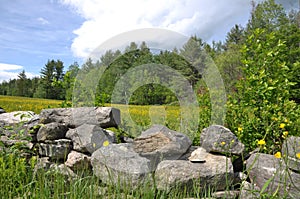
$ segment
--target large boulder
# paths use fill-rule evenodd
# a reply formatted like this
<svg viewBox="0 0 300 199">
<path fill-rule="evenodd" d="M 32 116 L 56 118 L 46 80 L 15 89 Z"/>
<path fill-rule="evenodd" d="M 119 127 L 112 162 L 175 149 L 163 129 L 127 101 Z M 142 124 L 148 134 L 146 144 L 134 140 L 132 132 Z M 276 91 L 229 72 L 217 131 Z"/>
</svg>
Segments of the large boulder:
<svg viewBox="0 0 300 199">
<path fill-rule="evenodd" d="M 149 159 L 139 156 L 139 154 L 134 151 L 131 144 L 125 143 L 120 144 L 112 144 L 101 148 L 94 152 L 91 157 L 91 162 L 93 169 L 93 173 L 102 180 L 105 184 L 116 184 L 120 183 L 121 185 L 126 187 L 130 187 L 134 189 L 138 187 L 144 183 L 151 182 L 151 163 Z"/>
<path fill-rule="evenodd" d="M 207 189 L 220 190 L 224 190 L 226 186 L 230 185 L 234 178 L 233 167 L 230 159 L 225 157 L 226 156 L 215 155 L 208 153 L 204 156 L 203 155 L 204 151 L 202 151 L 202 157 L 204 157 L 205 161 L 201 161 L 201 163 L 193 163 L 189 161 L 181 160 L 165 160 L 159 163 L 157 168 L 155 172 L 155 180 L 158 190 L 170 191 L 173 189 L 187 188 L 188 190 L 192 190 L 195 186 L 201 191 L 207 191 Z"/>
<path fill-rule="evenodd" d="M 200 135 L 200 143 L 201 147 L 205 148 L 208 152 L 227 153 L 233 154 L 236 155 L 240 155 L 243 153 L 244 149 L 244 144 L 242 144 L 234 134 L 228 129 L 220 125 L 213 125 L 203 129 Z"/>
<path fill-rule="evenodd" d="M 134 139 L 133 143 L 134 151 L 138 153 L 141 156 L 150 159 L 153 165 L 157 165 L 160 161 L 165 160 L 175 160 L 179 159 L 182 155 L 186 153 L 192 143 L 190 139 L 185 135 L 181 133 L 171 130 L 164 126 L 160 125 L 154 125 L 149 129 L 145 131 L 138 137 Z"/>
<path fill-rule="evenodd" d="M 41 111 L 40 117 L 40 121 L 44 124 L 53 122 L 64 123 L 69 127 L 73 128 L 79 126 L 83 124 L 90 124 L 97 125 L 103 128 L 112 127 L 117 127 L 120 123 L 120 110 L 110 107 L 80 107 L 78 108 L 65 108 L 45 109 Z"/>
<path fill-rule="evenodd" d="M 279 194 L 280 198 L 299 198 L 300 196 L 299 192 L 300 182 L 300 174 L 292 171 L 286 165 L 284 160 L 268 154 L 256 153 L 257 154 L 252 154 L 246 163 L 247 170 L 249 171 L 249 176 L 252 183 L 257 185 L 261 190 L 265 186 L 267 186 L 265 190 L 268 194 L 272 194 L 276 192 Z"/>
<path fill-rule="evenodd" d="M 35 113 L 31 111 L 13 111 L 15 112 L 4 113 L 0 114 L 0 123 L 2 123 L 6 125 L 12 125 L 17 124 L 23 122 L 25 123 L 26 122 L 32 119 L 35 115 Z"/>
<path fill-rule="evenodd" d="M 300 137 L 292 136 L 290 137 L 288 137 L 284 142 L 282 146 L 282 152 L 283 156 L 285 159 L 289 168 L 295 171 L 296 171 L 300 172 Z"/>
<path fill-rule="evenodd" d="M 91 154 L 99 148 L 106 144 L 109 144 L 113 142 L 109 139 L 109 138 L 106 131 L 105 131 L 100 127 L 95 125 L 89 124 L 84 124 L 74 129 L 70 129 L 66 134 L 66 138 L 68 138 L 72 140 L 73 144 L 73 149 L 80 152 L 87 153 L 87 152 Z"/>
<path fill-rule="evenodd" d="M 65 160 L 67 157 L 72 148 L 72 141 L 67 139 L 60 139 L 58 140 L 54 140 L 50 141 L 50 140 L 45 141 L 45 143 L 39 143 L 38 146 L 39 155 L 42 156 L 46 156 L 52 158 L 50 159 L 59 160 Z"/>
<path fill-rule="evenodd" d="M 55 140 L 64 138 L 66 133 L 68 130 L 67 126 L 61 123 L 57 123 L 53 122 L 54 123 L 49 123 L 41 126 L 38 131 L 37 136 L 37 141 L 41 142 L 47 140 Z"/>
</svg>

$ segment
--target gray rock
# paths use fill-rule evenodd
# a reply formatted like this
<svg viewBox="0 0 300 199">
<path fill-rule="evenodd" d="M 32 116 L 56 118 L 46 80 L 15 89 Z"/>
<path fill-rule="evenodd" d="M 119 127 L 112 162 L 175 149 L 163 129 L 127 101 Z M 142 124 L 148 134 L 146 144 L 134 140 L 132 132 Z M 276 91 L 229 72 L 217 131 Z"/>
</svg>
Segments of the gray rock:
<svg viewBox="0 0 300 199">
<path fill-rule="evenodd" d="M 236 155 L 240 155 L 242 154 L 244 150 L 244 146 L 230 130 L 220 125 L 213 125 L 209 127 L 204 129 L 203 129 L 200 135 L 200 143 L 201 147 L 205 148 L 208 152 L 227 153 L 228 153 Z"/>
<path fill-rule="evenodd" d="M 34 174 L 38 174 L 39 170 L 40 171 L 43 173 L 48 172 L 52 172 L 56 174 L 58 173 L 64 176 L 66 180 L 70 181 L 78 177 L 72 170 L 65 165 L 63 164 L 57 165 L 59 164 L 54 163 L 49 160 L 49 157 L 44 157 L 38 159 L 34 169 Z"/>
<path fill-rule="evenodd" d="M 259 187 L 252 183 L 245 181 L 244 180 L 241 184 L 240 193 L 240 197 L 238 198 L 245 199 L 259 199 L 260 197 L 260 191 L 261 191 Z"/>
<path fill-rule="evenodd" d="M 247 180 L 248 177 L 245 173 L 241 172 L 235 172 L 234 174 L 234 178 L 233 185 L 237 185 L 242 183 L 242 182 Z"/>
<path fill-rule="evenodd" d="M 41 126 L 37 134 L 37 141 L 41 142 L 47 140 L 53 140 L 65 138 L 65 135 L 68 130 L 68 127 L 65 125 L 60 123 L 56 123 L 52 122 L 54 123 L 49 123 Z"/>
<path fill-rule="evenodd" d="M 107 129 L 103 129 L 103 130 L 105 134 L 108 138 L 111 143 L 117 143 L 117 138 L 115 134 L 116 133 L 112 131 Z"/>
<path fill-rule="evenodd" d="M 287 167 L 283 159 L 279 159 L 272 155 L 265 154 L 258 153 L 251 155 L 246 164 L 247 170 L 249 170 L 249 175 L 251 182 L 257 185 L 261 190 L 265 184 L 269 183 L 265 191 L 266 192 L 272 194 L 277 191 L 280 197 L 285 198 L 299 198 L 300 196 L 299 192 L 300 182 L 300 174 L 292 171 Z"/>
<path fill-rule="evenodd" d="M 192 152 L 194 151 L 198 148 L 200 147 L 198 146 L 190 146 L 190 147 L 185 154 L 184 154 L 178 159 L 181 160 L 187 160 L 188 162 L 190 155 L 191 157 Z"/>
<path fill-rule="evenodd" d="M 200 192 L 204 191 L 208 191 L 208 189 L 219 190 L 225 190 L 226 186 L 230 185 L 233 179 L 233 167 L 230 159 L 224 156 L 214 155 L 208 153 L 205 163 L 192 163 L 188 161 L 182 160 L 167 160 L 160 162 L 155 172 L 155 180 L 158 190 L 170 191 L 173 189 L 186 187 L 189 191 L 196 187 L 198 188 Z"/>
<path fill-rule="evenodd" d="M 65 165 L 69 167 L 74 171 L 82 171 L 91 170 L 91 167 L 90 156 L 85 155 L 85 154 L 74 151 L 72 151 L 68 154 L 67 161 L 66 160 Z"/>
<path fill-rule="evenodd" d="M 50 157 L 51 159 L 64 160 L 68 157 L 67 156 L 71 150 L 72 148 L 72 141 L 67 139 L 60 139 L 58 140 L 48 141 L 48 140 L 44 143 L 39 143 L 38 145 L 39 155 L 44 156 Z"/>
<path fill-rule="evenodd" d="M 24 123 L 28 121 L 35 116 L 35 113 L 31 111 L 13 111 L 15 112 L 4 113 L 0 114 L 0 122 L 5 124 L 6 125 L 12 125 L 17 124 L 23 122 L 25 122 Z"/>
<path fill-rule="evenodd" d="M 1 106 L 0 109 L 0 114 L 6 113 L 6 112 Z"/>
<path fill-rule="evenodd" d="M 18 145 L 20 149 L 22 147 L 30 150 L 33 149 L 34 144 L 27 140 L 18 140 L 10 139 L 9 137 L 5 136 L 0 136 L 0 140 L 5 146 L 10 147 L 14 145 Z"/>
<path fill-rule="evenodd" d="M 80 107 L 78 108 L 67 108 L 45 109 L 41 111 L 40 117 L 40 121 L 45 124 L 53 122 L 64 123 L 69 127 L 74 128 L 86 123 L 89 124 L 97 125 L 103 128 L 112 127 L 117 127 L 120 123 L 120 111 L 117 109 L 109 107 Z"/>
<path fill-rule="evenodd" d="M 36 172 L 40 170 L 42 170 L 46 171 L 50 168 L 51 164 L 52 164 L 54 163 L 50 162 L 49 157 L 40 157 L 42 158 L 38 158 L 37 161 L 37 162 L 34 168 L 34 172 Z"/>
<path fill-rule="evenodd" d="M 299 171 L 300 173 L 300 137 L 290 136 L 284 142 L 282 146 L 282 152 L 284 159 L 286 162 L 289 168 L 295 171 Z M 297 156 L 298 153 L 298 158 Z"/>
<path fill-rule="evenodd" d="M 201 147 L 198 148 L 192 152 L 189 158 L 188 157 L 189 161 L 197 163 L 204 163 L 206 161 L 206 157 L 209 155 L 205 149 Z"/>
<path fill-rule="evenodd" d="M 102 147 L 93 153 L 91 157 L 91 162 L 93 169 L 94 174 L 101 179 L 104 183 L 109 184 L 117 184 L 119 183 L 123 186 L 129 187 L 135 189 L 140 185 L 148 182 L 151 183 L 151 162 L 147 158 L 141 157 L 134 151 L 131 144 L 123 143 L 121 144 L 112 144 L 105 147 Z"/>
<path fill-rule="evenodd" d="M 133 143 L 134 141 L 134 139 L 126 136 L 122 136 L 124 137 L 121 137 L 121 142 L 124 143 Z"/>
<path fill-rule="evenodd" d="M 41 123 L 40 125 L 39 119 L 39 115 L 34 115 L 33 119 L 32 117 L 28 122 L 26 122 L 24 126 L 26 130 L 26 133 L 30 136 L 32 140 L 30 141 L 34 142 L 37 142 L 37 135 L 38 131 L 42 125 Z"/>
<path fill-rule="evenodd" d="M 103 145 L 108 143 L 109 144 L 113 142 L 108 138 L 106 133 L 103 130 L 103 129 L 98 126 L 90 124 L 84 124 L 74 129 L 70 129 L 66 134 L 66 138 L 68 138 L 72 140 L 73 144 L 73 149 L 77 151 L 85 153 L 89 152 L 91 154 L 98 149 L 103 146 Z"/>
<path fill-rule="evenodd" d="M 181 133 L 171 130 L 164 126 L 160 125 L 154 125 L 149 129 L 143 132 L 139 137 L 135 138 L 133 143 L 134 149 L 140 156 L 145 157 L 151 160 L 152 164 L 157 165 L 160 161 L 165 160 L 176 160 L 180 158 L 184 154 L 185 154 L 191 145 L 191 140 L 185 135 Z"/>
<path fill-rule="evenodd" d="M 234 190 L 230 190 L 228 191 L 219 191 L 212 193 L 212 197 L 218 199 L 225 199 L 223 198 L 230 199 L 234 199 L 238 198 L 239 194 L 239 191 Z"/>
<path fill-rule="evenodd" d="M 64 176 L 66 180 L 71 181 L 76 178 L 78 177 L 70 168 L 63 164 L 58 165 L 56 164 L 51 164 L 49 170 L 53 172 L 58 173 Z"/>
</svg>

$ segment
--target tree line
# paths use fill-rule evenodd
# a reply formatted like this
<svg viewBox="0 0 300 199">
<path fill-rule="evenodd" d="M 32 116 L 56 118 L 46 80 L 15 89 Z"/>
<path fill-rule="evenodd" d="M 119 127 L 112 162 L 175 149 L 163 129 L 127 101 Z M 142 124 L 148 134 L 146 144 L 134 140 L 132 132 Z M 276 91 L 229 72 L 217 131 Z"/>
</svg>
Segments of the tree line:
<svg viewBox="0 0 300 199">
<path fill-rule="evenodd" d="M 83 83 L 76 79 L 78 73 L 87 73 L 91 71 L 105 69 L 97 85 L 95 96 L 95 103 L 102 104 L 111 101 L 115 89 L 119 89 L 113 100 L 117 103 L 146 104 L 170 104 L 178 101 L 176 93 L 165 86 L 153 71 L 150 65 L 143 72 L 131 70 L 130 74 L 124 79 L 124 75 L 131 69 L 142 65 L 153 64 L 168 66 L 172 69 L 168 73 L 176 71 L 184 76 L 188 83 L 193 86 L 194 91 L 200 95 L 208 91 L 202 77 L 208 63 L 207 56 L 211 57 L 218 68 L 224 81 L 227 93 L 232 96 L 239 94 L 245 94 L 246 87 L 241 86 L 241 82 L 252 81 L 248 86 L 263 83 L 268 89 L 272 89 L 277 92 L 284 92 L 288 99 L 300 103 L 300 28 L 300 18 L 299 11 L 292 10 L 288 14 L 281 5 L 276 4 L 274 0 L 268 0 L 257 4 L 253 4 L 250 18 L 245 27 L 237 24 L 228 32 L 225 41 L 207 43 L 197 36 L 192 36 L 182 48 L 169 51 L 153 52 L 144 41 L 139 45 L 132 41 L 123 52 L 118 50 L 114 51 L 109 50 L 95 62 L 90 59 L 80 66 L 76 62 L 69 66 L 67 70 L 64 70 L 64 63 L 59 60 L 48 60 L 40 72 L 40 77 L 27 78 L 24 70 L 18 74 L 17 79 L 1 82 L 0 87 L 0 95 L 8 95 L 67 100 L 72 99 L 74 85 Z M 152 78 L 152 82 L 133 90 L 127 87 L 134 87 L 141 77 Z M 281 81 L 288 82 L 283 89 L 277 87 Z M 182 85 L 181 80 L 172 80 L 174 84 Z M 88 91 L 83 91 L 81 95 L 85 97 Z M 121 79 L 123 84 L 115 88 Z M 263 92 L 258 90 L 253 92 Z M 255 75 L 258 79 L 253 78 Z"/>
</svg>

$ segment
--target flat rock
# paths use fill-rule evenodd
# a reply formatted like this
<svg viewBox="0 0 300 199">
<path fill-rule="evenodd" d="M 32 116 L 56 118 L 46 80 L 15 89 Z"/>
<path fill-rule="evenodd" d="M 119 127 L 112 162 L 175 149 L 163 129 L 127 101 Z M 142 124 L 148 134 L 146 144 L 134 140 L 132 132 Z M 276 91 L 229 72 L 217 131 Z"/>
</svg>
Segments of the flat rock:
<svg viewBox="0 0 300 199">
<path fill-rule="evenodd" d="M 33 118 L 35 115 L 35 113 L 31 111 L 13 111 L 15 112 L 4 113 L 0 114 L 0 122 L 5 124 L 6 125 L 12 125 L 17 124 L 23 122 L 25 123 L 26 122 Z"/>
<path fill-rule="evenodd" d="M 284 142 L 282 146 L 282 153 L 285 160 L 285 161 L 290 169 L 300 172 L 300 137 L 293 136 L 289 136 Z"/>
<path fill-rule="evenodd" d="M 134 151 L 131 144 L 125 143 L 120 144 L 113 144 L 100 148 L 92 154 L 91 158 L 91 162 L 93 169 L 93 173 L 98 177 L 106 184 L 116 184 L 120 183 L 124 186 L 128 186 L 134 189 L 147 182 L 151 182 L 151 163 L 149 159 L 139 156 L 139 154 Z"/>
<path fill-rule="evenodd" d="M 78 108 L 65 108 L 45 109 L 41 111 L 40 117 L 40 121 L 45 124 L 53 122 L 64 123 L 69 127 L 74 128 L 79 126 L 83 124 L 91 124 L 99 126 L 103 128 L 113 127 L 117 127 L 120 123 L 120 110 L 110 107 L 80 107 Z"/>
<path fill-rule="evenodd" d="M 159 163 L 157 168 L 155 172 L 155 181 L 158 189 L 160 190 L 169 191 L 173 189 L 182 188 L 186 187 L 188 190 L 192 190 L 194 186 L 195 187 L 199 187 L 199 191 L 207 191 L 207 189 L 224 190 L 226 186 L 231 184 L 234 176 L 232 163 L 230 159 L 224 156 L 209 154 L 209 152 L 206 158 L 206 162 L 202 163 L 193 163 L 189 161 L 181 160 L 165 160 Z"/>
<path fill-rule="evenodd" d="M 272 194 L 278 191 L 279 196 L 282 198 L 300 198 L 299 186 L 300 188 L 300 174 L 292 171 L 287 167 L 283 159 L 277 158 L 273 155 L 258 153 L 252 154 L 246 163 L 247 170 L 249 171 L 249 175 L 251 182 L 257 185 L 261 190 L 265 184 L 270 180 L 271 180 L 265 191 Z"/>
<path fill-rule="evenodd" d="M 87 153 L 87 152 L 91 154 L 98 149 L 103 146 L 103 145 L 112 143 L 112 142 L 107 135 L 107 133 L 100 127 L 95 125 L 89 124 L 84 124 L 74 129 L 70 129 L 66 134 L 66 138 L 68 138 L 72 140 L 73 144 L 73 149 L 75 150 L 83 153 Z"/>
<path fill-rule="evenodd" d="M 197 163 L 204 163 L 206 161 L 206 157 L 209 155 L 207 151 L 204 148 L 200 147 L 198 148 L 192 152 L 189 158 L 188 157 L 189 161 Z"/>
<path fill-rule="evenodd" d="M 224 153 L 229 153 L 235 155 L 240 155 L 242 154 L 244 150 L 244 146 L 230 130 L 220 125 L 213 125 L 203 129 L 200 135 L 200 146 L 204 148 L 209 152 Z"/>
<path fill-rule="evenodd" d="M 44 143 L 39 143 L 38 146 L 39 155 L 44 156 L 50 157 L 51 159 L 60 160 L 64 160 L 66 159 L 69 152 L 71 151 L 72 147 L 72 141 L 67 139 L 58 139 L 60 140 L 47 141 Z"/>
<path fill-rule="evenodd" d="M 145 157 L 151 160 L 152 164 L 157 165 L 160 161 L 165 160 L 176 160 L 180 158 L 184 154 L 185 154 L 191 145 L 191 140 L 185 135 L 181 133 L 171 130 L 164 126 L 160 125 L 154 125 L 149 129 L 145 131 L 138 137 L 134 139 L 133 143 L 134 151 L 141 155 L 139 156 Z"/>
<path fill-rule="evenodd" d="M 60 139 L 64 138 L 67 131 L 68 131 L 68 127 L 65 124 L 52 122 L 41 126 L 38 131 L 37 136 L 37 141 L 41 142 L 42 141 L 49 140 L 53 140 Z"/>
</svg>

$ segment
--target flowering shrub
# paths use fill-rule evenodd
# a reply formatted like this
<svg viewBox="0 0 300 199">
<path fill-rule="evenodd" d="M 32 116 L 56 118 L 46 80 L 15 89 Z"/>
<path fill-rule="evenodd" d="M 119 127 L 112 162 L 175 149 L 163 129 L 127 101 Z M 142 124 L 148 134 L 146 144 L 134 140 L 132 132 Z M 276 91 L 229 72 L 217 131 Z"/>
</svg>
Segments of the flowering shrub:
<svg viewBox="0 0 300 199">
<path fill-rule="evenodd" d="M 243 60 L 244 78 L 239 82 L 237 96 L 230 96 L 228 104 L 227 124 L 231 130 L 234 130 L 239 139 L 246 145 L 246 149 L 252 150 L 260 146 L 263 151 L 272 154 L 280 150 L 283 140 L 289 135 L 300 135 L 300 109 L 298 104 L 290 100 L 290 89 L 294 82 L 289 82 L 289 68 L 286 62 L 286 53 L 288 49 L 284 41 L 279 40 L 275 32 L 267 34 L 261 29 L 256 29 L 252 35 L 248 37 L 242 50 Z"/>
</svg>

